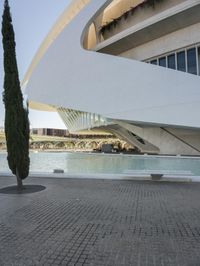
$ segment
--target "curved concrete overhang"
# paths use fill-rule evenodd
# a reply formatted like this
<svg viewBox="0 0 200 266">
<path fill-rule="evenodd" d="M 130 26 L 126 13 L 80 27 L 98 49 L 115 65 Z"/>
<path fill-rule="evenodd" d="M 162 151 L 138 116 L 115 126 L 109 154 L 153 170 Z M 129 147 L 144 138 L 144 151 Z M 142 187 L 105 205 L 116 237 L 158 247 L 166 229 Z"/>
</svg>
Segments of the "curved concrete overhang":
<svg viewBox="0 0 200 266">
<path fill-rule="evenodd" d="M 68 7 L 66 8 L 55 24 L 47 35 L 46 37 L 40 46 L 29 67 L 22 81 L 22 87 L 26 87 L 26 85 L 34 69 L 37 65 L 51 44 L 57 37 L 60 33 L 74 18 L 88 3 L 91 0 L 72 0 Z M 121 0 L 113 0 L 113 2 L 109 5 L 109 9 L 118 4 Z M 37 107 L 37 103 L 36 103 L 31 102 L 33 108 L 37 108 L 42 109 L 46 107 L 39 108 L 41 107 Z M 48 109 L 48 105 L 46 108 Z"/>
<path fill-rule="evenodd" d="M 100 52 L 115 55 L 122 53 L 128 50 L 166 35 L 170 33 L 200 22 L 200 0 L 191 0 L 189 1 L 185 1 L 174 6 L 137 24 L 111 37 L 106 40 L 101 42 L 96 46 L 94 50 Z"/>
<path fill-rule="evenodd" d="M 200 121 L 199 117 L 200 109 L 200 77 L 136 61 L 110 55 L 97 53 L 93 51 L 88 51 L 83 48 L 83 40 L 89 26 L 97 15 L 101 13 L 105 7 L 109 5 L 111 1 L 94 0 L 96 1 L 84 1 L 89 3 L 84 5 L 80 11 L 68 25 L 62 29 L 55 39 L 49 42 L 45 50 L 38 57 L 24 80 L 24 84 L 30 100 L 52 106 L 68 108 L 86 112 L 99 114 L 106 118 L 122 120 L 128 120 L 134 122 L 200 128 Z"/>
<path fill-rule="evenodd" d="M 40 46 L 29 67 L 21 83 L 23 89 L 27 87 L 27 82 L 28 84 L 29 79 L 33 72 L 35 68 L 42 58 L 51 44 L 57 37 L 60 33 L 73 19 L 81 10 L 90 0 L 72 0 L 68 7 L 67 7 L 63 13 L 59 18 L 46 37 Z M 56 111 L 56 109 L 50 106 L 43 103 L 33 102 L 35 101 L 30 101 L 30 107 L 34 109 L 46 111 Z"/>
</svg>

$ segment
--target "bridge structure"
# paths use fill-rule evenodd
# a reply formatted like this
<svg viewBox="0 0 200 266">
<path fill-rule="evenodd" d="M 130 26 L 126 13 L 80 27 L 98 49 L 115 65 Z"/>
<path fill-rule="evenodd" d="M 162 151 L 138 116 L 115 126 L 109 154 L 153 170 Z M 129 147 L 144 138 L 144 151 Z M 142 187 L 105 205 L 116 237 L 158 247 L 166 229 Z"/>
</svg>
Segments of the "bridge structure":
<svg viewBox="0 0 200 266">
<path fill-rule="evenodd" d="M 124 141 L 114 138 L 104 138 L 106 139 L 100 138 L 101 139 L 95 138 L 88 139 L 70 138 L 65 138 L 65 140 L 49 140 L 51 139 L 42 140 L 36 139 L 38 140 L 32 140 L 30 143 L 30 148 L 34 149 L 35 150 L 44 150 L 48 149 L 63 150 L 70 150 L 77 151 L 75 150 L 91 151 L 95 150 L 97 151 L 101 151 L 103 143 L 104 144 L 110 144 L 118 150 L 125 150 L 132 149 L 133 151 L 133 147 Z"/>
<path fill-rule="evenodd" d="M 115 138 L 111 136 L 104 136 L 99 137 L 94 135 L 95 136 L 89 136 L 88 134 L 87 138 L 83 136 L 79 137 L 78 135 L 75 137 L 63 137 L 49 136 L 31 135 L 30 142 L 30 149 L 37 150 L 69 150 L 74 151 L 78 150 L 83 151 L 91 151 L 95 150 L 97 151 L 101 151 L 103 143 L 104 144 L 108 144 L 112 145 L 115 149 L 116 150 L 120 151 L 124 150 L 125 151 L 132 150 L 135 148 L 126 142 L 122 140 Z M 0 150 L 5 150 L 6 148 L 6 142 L 4 134 L 0 134 Z"/>
</svg>

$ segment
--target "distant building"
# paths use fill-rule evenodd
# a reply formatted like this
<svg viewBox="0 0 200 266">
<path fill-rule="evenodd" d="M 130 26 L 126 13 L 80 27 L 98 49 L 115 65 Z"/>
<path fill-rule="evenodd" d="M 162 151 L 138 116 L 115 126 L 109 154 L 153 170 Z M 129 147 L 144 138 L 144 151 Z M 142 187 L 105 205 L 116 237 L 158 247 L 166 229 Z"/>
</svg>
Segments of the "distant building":
<svg viewBox="0 0 200 266">
<path fill-rule="evenodd" d="M 65 137 L 69 135 L 69 134 L 68 130 L 61 129 L 47 128 L 33 128 L 31 131 L 32 134 L 41 135 L 52 136 Z"/>
</svg>

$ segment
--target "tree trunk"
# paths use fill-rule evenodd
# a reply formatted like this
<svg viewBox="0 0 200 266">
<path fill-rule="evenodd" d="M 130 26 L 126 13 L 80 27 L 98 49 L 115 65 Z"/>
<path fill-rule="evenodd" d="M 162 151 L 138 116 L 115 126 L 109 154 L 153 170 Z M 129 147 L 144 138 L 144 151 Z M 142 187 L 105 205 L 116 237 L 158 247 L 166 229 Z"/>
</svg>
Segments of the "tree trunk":
<svg viewBox="0 0 200 266">
<path fill-rule="evenodd" d="M 22 180 L 19 176 L 18 169 L 16 169 L 16 173 L 17 183 L 17 189 L 21 191 L 23 188 L 23 184 Z"/>
</svg>

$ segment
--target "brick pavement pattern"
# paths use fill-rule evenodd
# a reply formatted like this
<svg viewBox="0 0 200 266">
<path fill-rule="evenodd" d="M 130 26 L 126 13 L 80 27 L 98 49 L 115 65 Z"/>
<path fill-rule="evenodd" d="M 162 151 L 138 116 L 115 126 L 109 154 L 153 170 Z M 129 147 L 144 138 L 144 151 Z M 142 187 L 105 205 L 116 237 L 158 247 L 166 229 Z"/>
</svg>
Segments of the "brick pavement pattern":
<svg viewBox="0 0 200 266">
<path fill-rule="evenodd" d="M 20 195 L 10 195 L 0 194 L 0 266 L 34 266 L 39 265 L 50 266 L 63 265 L 90 266 L 116 266 L 120 265 L 147 266 L 200 266 L 200 183 L 174 183 L 160 182 L 99 180 L 30 178 L 25 183 L 45 185 L 47 189 L 37 193 Z M 0 177 L 0 188 L 15 183 L 15 179 Z"/>
</svg>

